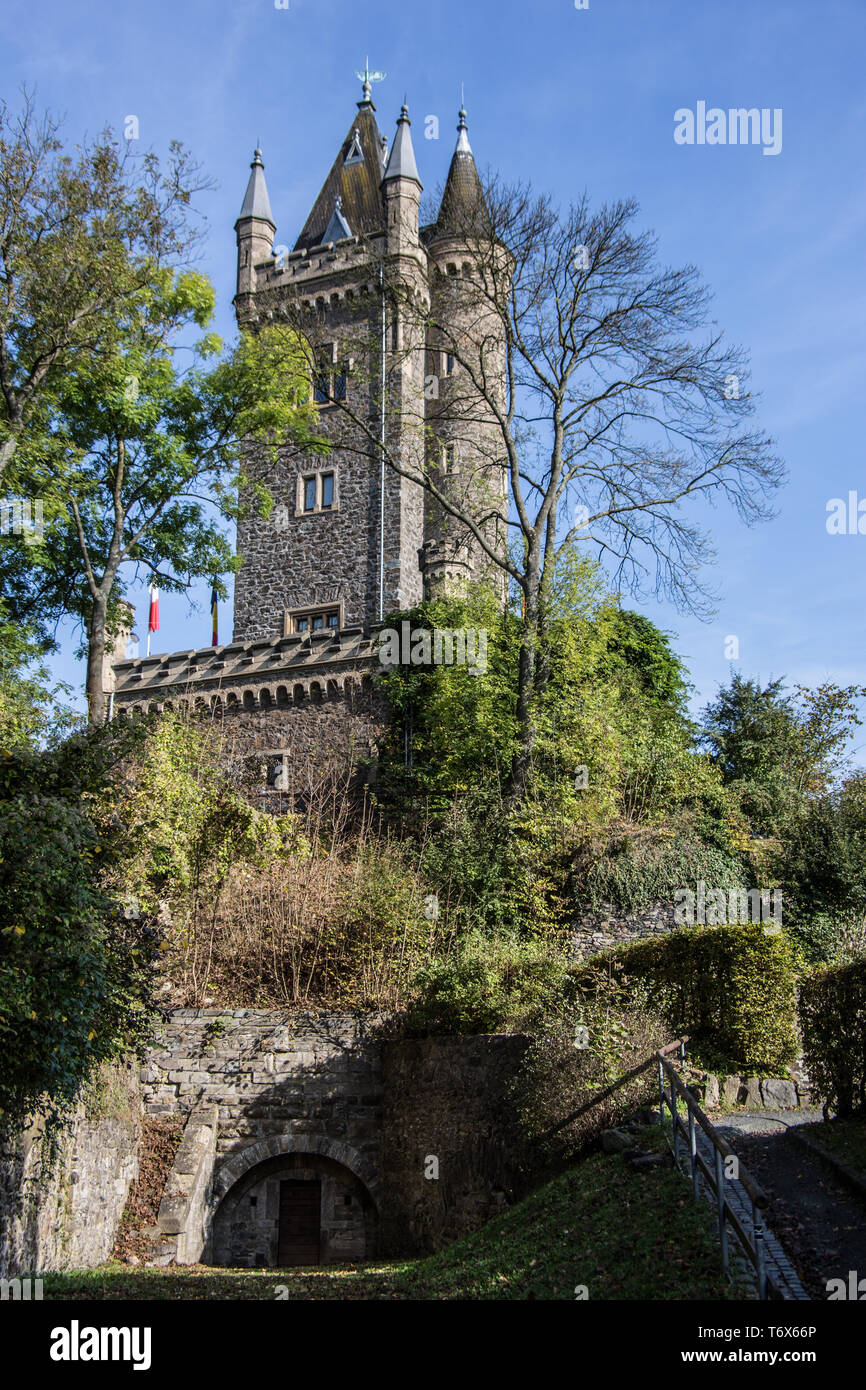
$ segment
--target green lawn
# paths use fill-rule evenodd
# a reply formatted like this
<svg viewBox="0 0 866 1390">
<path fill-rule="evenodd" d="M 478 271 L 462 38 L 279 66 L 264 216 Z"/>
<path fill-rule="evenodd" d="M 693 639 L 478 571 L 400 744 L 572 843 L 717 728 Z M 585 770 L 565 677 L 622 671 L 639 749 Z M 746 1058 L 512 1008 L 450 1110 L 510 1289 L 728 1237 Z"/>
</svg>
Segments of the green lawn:
<svg viewBox="0 0 866 1390">
<path fill-rule="evenodd" d="M 832 1154 L 845 1162 L 866 1180 L 866 1117 L 851 1119 L 833 1119 L 804 1126 L 803 1133 Z"/>
<path fill-rule="evenodd" d="M 359 1266 L 279 1270 L 218 1270 L 208 1267 L 137 1269 L 111 1264 L 87 1272 L 45 1275 L 44 1296 L 49 1299 L 273 1299 L 278 1285 L 287 1286 L 289 1299 L 415 1300 L 574 1299 L 577 1285 L 586 1285 L 589 1300 L 704 1299 L 743 1297 L 732 1290 L 723 1276 L 711 1209 L 707 1203 L 694 1204 L 689 1185 L 668 1167 L 636 1173 L 620 1158 L 596 1154 L 534 1192 L 507 1212 L 435 1255 L 419 1259 L 375 1262 Z"/>
</svg>

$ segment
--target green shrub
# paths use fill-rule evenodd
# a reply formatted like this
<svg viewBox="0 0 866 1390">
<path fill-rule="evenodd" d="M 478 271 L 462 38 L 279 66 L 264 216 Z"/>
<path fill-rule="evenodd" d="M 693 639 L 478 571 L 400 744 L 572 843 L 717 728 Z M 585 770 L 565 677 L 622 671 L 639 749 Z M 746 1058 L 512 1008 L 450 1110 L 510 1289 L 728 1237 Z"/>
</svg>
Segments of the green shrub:
<svg viewBox="0 0 866 1390">
<path fill-rule="evenodd" d="M 670 901 L 678 888 L 693 887 L 698 881 L 730 887 L 749 887 L 747 871 L 742 861 L 716 847 L 706 845 L 695 839 L 660 840 L 656 837 L 624 836 L 602 856 L 589 859 L 585 867 L 576 871 L 574 895 L 581 906 L 597 908 L 603 903 L 611 903 L 624 911 L 638 911 L 657 901 Z"/>
<path fill-rule="evenodd" d="M 796 918 L 787 928 L 789 934 L 809 963 L 818 966 L 835 966 L 851 963 L 866 954 L 866 915 L 862 910 L 854 909 L 846 911 L 815 911 L 808 915 Z"/>
<path fill-rule="evenodd" d="M 768 934 L 758 923 L 681 930 L 617 950 L 573 972 L 574 987 L 592 994 L 611 979 L 618 979 L 625 999 L 639 980 L 648 989 L 648 1002 L 664 1015 L 674 1037 L 686 1032 L 698 1044 L 708 1042 L 749 1069 L 780 1071 L 797 1056 L 796 989 L 799 956 L 783 934 Z"/>
<path fill-rule="evenodd" d="M 536 1159 L 558 1167 L 597 1141 L 602 1130 L 622 1121 L 638 1106 L 657 1103 L 657 1071 L 653 1066 L 553 1134 L 549 1131 L 671 1040 L 668 1023 L 648 1004 L 648 992 L 637 983 L 626 1001 L 614 980 L 601 987 L 597 980 L 591 997 L 564 1002 L 559 1013 L 549 1018 L 543 1031 L 532 1042 L 525 1055 L 515 1087 L 518 1113 L 528 1137 L 533 1141 Z"/>
<path fill-rule="evenodd" d="M 561 994 L 568 968 L 566 957 L 543 941 L 524 941 L 508 934 L 489 938 L 474 930 L 451 955 L 421 968 L 412 980 L 413 996 L 407 1012 L 407 1025 L 412 1031 L 430 1034 L 461 1034 L 518 1031 L 535 1026 Z"/>
<path fill-rule="evenodd" d="M 105 889 L 103 868 L 119 853 L 119 841 L 103 834 L 93 818 L 96 806 L 109 796 L 112 772 L 137 735 L 112 726 L 67 740 L 56 749 L 42 752 L 19 751 L 0 759 L 0 1108 L 9 1122 L 19 1122 L 32 1110 L 54 1113 L 73 1101 L 98 1064 L 141 1048 L 147 1038 L 151 1004 L 152 968 L 159 938 L 146 916 L 126 916 L 119 900 Z"/>
<path fill-rule="evenodd" d="M 804 1060 L 811 1082 L 829 1107 L 842 1117 L 866 1110 L 866 958 L 846 965 L 816 973 L 804 981 L 800 990 L 800 1017 L 802 1030 Z"/>
</svg>

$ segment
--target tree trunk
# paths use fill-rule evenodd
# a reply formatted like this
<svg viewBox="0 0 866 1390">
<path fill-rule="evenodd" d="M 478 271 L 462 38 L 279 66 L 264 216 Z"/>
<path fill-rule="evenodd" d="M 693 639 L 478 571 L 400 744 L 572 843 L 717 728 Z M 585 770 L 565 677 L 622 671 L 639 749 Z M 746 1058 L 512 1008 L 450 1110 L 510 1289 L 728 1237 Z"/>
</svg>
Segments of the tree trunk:
<svg viewBox="0 0 866 1390">
<path fill-rule="evenodd" d="M 11 462 L 16 450 L 17 444 L 17 435 L 13 434 L 0 445 L 0 480 L 1 482 L 7 468 Z"/>
<path fill-rule="evenodd" d="M 530 556 L 527 566 L 527 589 L 519 661 L 516 716 L 518 725 L 518 746 L 511 766 L 506 793 L 507 802 L 511 806 L 518 805 L 524 794 L 535 743 L 536 733 L 533 708 L 536 691 L 536 669 L 538 646 L 539 612 L 539 558 L 537 554 Z"/>
<path fill-rule="evenodd" d="M 107 597 L 101 592 L 94 600 L 88 630 L 88 652 L 86 685 L 89 719 L 92 724 L 99 725 L 105 723 L 106 707 L 106 699 L 103 687 L 106 632 Z"/>
</svg>

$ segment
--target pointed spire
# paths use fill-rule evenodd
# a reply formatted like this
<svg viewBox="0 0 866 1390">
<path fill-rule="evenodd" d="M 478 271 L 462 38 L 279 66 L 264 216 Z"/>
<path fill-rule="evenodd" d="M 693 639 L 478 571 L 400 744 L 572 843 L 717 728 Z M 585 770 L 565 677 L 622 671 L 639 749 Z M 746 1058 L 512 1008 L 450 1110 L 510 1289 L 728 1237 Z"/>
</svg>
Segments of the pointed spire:
<svg viewBox="0 0 866 1390">
<path fill-rule="evenodd" d="M 261 149 L 257 147 L 254 152 L 254 158 L 250 165 L 251 171 L 239 219 L 253 218 L 269 222 L 275 228 L 266 185 Z"/>
<path fill-rule="evenodd" d="M 416 164 L 410 129 L 408 107 L 404 102 L 397 124 L 397 129 L 385 172 L 383 182 L 399 178 L 412 179 L 422 187 Z"/>
<path fill-rule="evenodd" d="M 490 215 L 468 137 L 468 129 L 465 109 L 462 104 L 458 116 L 458 137 L 448 174 L 436 224 L 436 235 L 443 235 L 474 230 L 483 235 L 490 231 Z"/>
</svg>

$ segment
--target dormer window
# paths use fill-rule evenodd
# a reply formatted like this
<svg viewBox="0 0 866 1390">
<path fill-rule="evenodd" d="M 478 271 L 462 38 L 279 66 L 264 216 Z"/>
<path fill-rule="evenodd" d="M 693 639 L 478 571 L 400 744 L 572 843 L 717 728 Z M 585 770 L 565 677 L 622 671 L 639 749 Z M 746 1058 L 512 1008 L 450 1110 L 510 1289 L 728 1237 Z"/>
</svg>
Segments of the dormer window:
<svg viewBox="0 0 866 1390">
<path fill-rule="evenodd" d="M 349 149 L 344 159 L 344 166 L 360 163 L 364 162 L 364 157 L 357 128 L 354 128 L 352 136 L 352 141 Z"/>
</svg>

